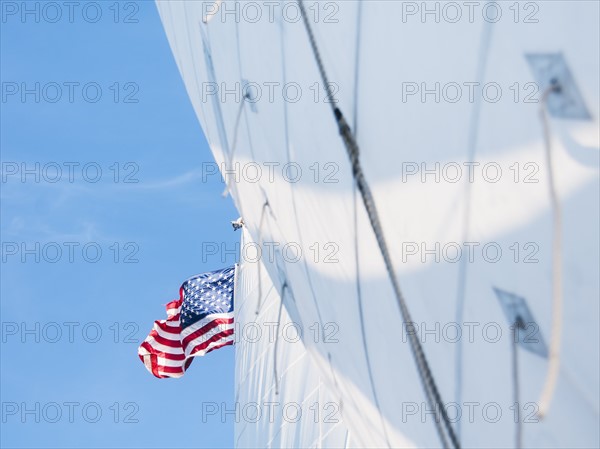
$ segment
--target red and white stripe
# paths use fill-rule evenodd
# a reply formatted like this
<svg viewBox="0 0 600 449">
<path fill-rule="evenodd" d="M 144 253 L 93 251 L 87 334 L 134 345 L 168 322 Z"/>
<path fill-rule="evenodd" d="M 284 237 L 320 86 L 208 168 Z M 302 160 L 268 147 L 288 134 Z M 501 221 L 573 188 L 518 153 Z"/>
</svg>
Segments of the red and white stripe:
<svg viewBox="0 0 600 449">
<path fill-rule="evenodd" d="M 152 331 L 138 349 L 138 355 L 148 370 L 157 378 L 181 377 L 189 366 L 195 356 L 202 356 L 215 349 L 234 343 L 234 321 L 233 312 L 210 315 L 186 328 L 182 332 L 180 322 L 180 313 L 183 300 L 179 299 L 167 304 L 167 319 L 155 321 Z"/>
</svg>

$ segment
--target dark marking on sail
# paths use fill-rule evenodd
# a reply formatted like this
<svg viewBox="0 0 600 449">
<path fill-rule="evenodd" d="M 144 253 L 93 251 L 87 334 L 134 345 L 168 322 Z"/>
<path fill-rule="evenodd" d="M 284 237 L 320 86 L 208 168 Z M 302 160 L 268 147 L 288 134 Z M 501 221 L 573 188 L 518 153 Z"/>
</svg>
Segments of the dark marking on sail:
<svg viewBox="0 0 600 449">
<path fill-rule="evenodd" d="M 260 98 L 258 94 L 258 88 L 253 86 L 258 86 L 257 83 L 251 83 L 246 79 L 242 79 L 242 90 L 244 97 L 249 105 L 252 112 L 257 113 L 257 108 L 256 103 Z"/>
<path fill-rule="evenodd" d="M 547 109 L 551 116 L 558 118 L 589 120 L 591 116 L 566 62 L 562 53 L 537 53 L 525 55 L 536 80 L 538 90 L 537 94 L 540 96 L 550 88 L 557 86 L 548 96 L 547 101 Z"/>
<path fill-rule="evenodd" d="M 525 299 L 512 293 L 493 287 L 494 291 L 497 296 L 510 325 L 516 327 L 514 333 L 516 341 L 521 347 L 542 357 L 548 358 L 548 350 L 543 338 L 539 327 L 528 307 Z"/>
</svg>

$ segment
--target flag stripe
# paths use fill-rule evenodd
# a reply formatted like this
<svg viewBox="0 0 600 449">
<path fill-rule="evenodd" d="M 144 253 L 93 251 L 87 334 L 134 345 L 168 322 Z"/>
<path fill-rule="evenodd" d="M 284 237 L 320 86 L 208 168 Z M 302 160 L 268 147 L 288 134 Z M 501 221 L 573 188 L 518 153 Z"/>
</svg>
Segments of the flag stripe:
<svg viewBox="0 0 600 449">
<path fill-rule="evenodd" d="M 179 354 L 183 354 L 183 350 L 181 349 L 163 345 L 155 341 L 153 337 L 149 337 L 146 341 L 152 348 L 151 353 L 161 353 L 177 355 Z"/>
<path fill-rule="evenodd" d="M 151 330 L 150 335 L 154 340 L 160 344 L 174 348 L 178 348 L 181 347 L 181 342 L 178 340 L 171 339 L 162 337 L 156 330 Z"/>
<path fill-rule="evenodd" d="M 195 332 L 199 329 L 215 320 L 224 319 L 229 319 L 233 320 L 233 313 L 223 313 L 219 314 L 213 314 L 209 316 L 190 325 L 181 331 L 181 335 L 182 339 L 187 338 L 190 334 Z"/>
<path fill-rule="evenodd" d="M 212 345 L 214 346 L 225 340 L 230 341 L 228 340 L 229 336 L 232 344 L 233 342 L 233 329 L 230 329 L 215 335 L 200 345 L 196 346 L 192 351 L 190 355 L 194 355 L 195 356 L 199 355 L 203 355 L 216 348 L 210 346 Z M 199 351 L 202 354 L 198 354 Z"/>
<path fill-rule="evenodd" d="M 190 342 L 207 333 L 216 327 L 221 326 L 227 326 L 233 323 L 233 317 L 229 318 L 218 318 L 211 321 L 203 325 L 199 329 L 195 330 L 187 336 L 182 336 L 182 341 L 184 348 L 187 347 Z M 194 325 L 189 327 L 194 328 Z"/>
<path fill-rule="evenodd" d="M 166 304 L 167 320 L 156 320 L 148 336 L 138 349 L 138 355 L 146 367 L 156 378 L 175 378 L 183 376 L 195 356 L 202 356 L 218 348 L 234 344 L 234 324 L 233 299 L 235 267 L 225 269 L 192 277 L 183 283 L 180 289 L 180 299 L 172 301 Z"/>
<path fill-rule="evenodd" d="M 184 342 L 183 347 L 184 353 L 187 355 L 191 354 L 195 347 L 202 345 L 207 341 L 212 341 L 211 339 L 216 335 L 221 334 L 225 332 L 233 333 L 233 325 L 218 325 L 208 330 L 186 344 Z"/>
<path fill-rule="evenodd" d="M 180 332 L 178 331 L 174 332 L 170 330 L 166 331 L 159 326 L 155 326 L 153 330 L 151 332 L 152 335 L 157 335 L 162 338 L 165 339 L 169 340 L 178 341 L 180 340 Z M 177 329 L 173 327 L 172 327 L 168 329 Z"/>
<path fill-rule="evenodd" d="M 182 361 L 186 359 L 185 355 L 183 351 L 173 352 L 163 351 L 159 350 L 158 345 L 152 345 L 147 341 L 145 341 L 140 349 L 139 355 L 143 355 L 150 354 L 154 354 L 158 357 L 160 357 L 171 360 L 178 361 Z M 145 349 L 146 352 L 142 351 L 142 348 Z"/>
<path fill-rule="evenodd" d="M 175 334 L 179 334 L 179 329 L 180 325 L 179 321 L 173 322 L 161 322 L 157 321 L 156 323 L 155 321 L 156 326 L 161 330 L 165 332 Z"/>
</svg>

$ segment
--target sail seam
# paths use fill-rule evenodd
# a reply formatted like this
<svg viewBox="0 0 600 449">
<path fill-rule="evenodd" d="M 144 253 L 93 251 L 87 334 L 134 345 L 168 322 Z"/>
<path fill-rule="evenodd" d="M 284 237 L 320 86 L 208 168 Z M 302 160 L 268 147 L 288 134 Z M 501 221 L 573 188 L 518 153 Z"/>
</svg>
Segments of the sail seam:
<svg viewBox="0 0 600 449">
<path fill-rule="evenodd" d="M 467 161 L 470 163 L 474 162 L 477 147 L 482 101 L 478 95 L 474 103 L 469 125 L 469 131 Z M 456 302 L 456 323 L 462 323 L 464 318 L 464 311 L 467 287 L 468 265 L 466 258 L 461 258 L 459 267 Z M 493 28 L 493 22 L 485 22 L 479 50 L 477 73 L 477 82 L 483 84 L 487 63 Z M 457 344 L 455 356 L 455 402 L 462 405 L 463 363 L 463 344 L 462 339 Z M 468 182 L 465 184 L 464 197 L 465 204 L 463 213 L 462 238 L 463 246 L 471 234 L 471 214 L 472 192 L 472 183 Z M 459 419 L 456 424 L 456 432 L 459 439 L 461 438 L 461 423 Z"/>
</svg>

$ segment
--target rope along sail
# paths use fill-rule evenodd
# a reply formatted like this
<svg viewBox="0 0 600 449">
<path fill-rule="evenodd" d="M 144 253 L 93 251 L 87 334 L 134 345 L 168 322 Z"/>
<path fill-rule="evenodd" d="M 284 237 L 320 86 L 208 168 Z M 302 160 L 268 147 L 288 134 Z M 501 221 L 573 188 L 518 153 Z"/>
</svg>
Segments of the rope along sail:
<svg viewBox="0 0 600 449">
<path fill-rule="evenodd" d="M 560 367 L 560 347 L 562 331 L 563 312 L 562 281 L 562 214 L 560 201 L 556 189 L 553 167 L 552 152 L 552 146 L 549 120 L 546 113 L 547 100 L 550 94 L 561 91 L 561 87 L 554 79 L 542 95 L 540 107 L 540 117 L 542 122 L 546 162 L 548 169 L 548 179 L 549 193 L 552 206 L 553 222 L 552 286 L 552 322 L 548 369 L 546 380 L 538 402 L 539 406 L 538 416 L 543 419 L 548 412 L 557 383 Z"/>
<path fill-rule="evenodd" d="M 310 23 L 302 0 L 298 0 L 299 7 L 317 65 L 331 105 L 337 124 L 351 163 L 354 179 L 359 190 L 388 273 L 404 323 L 408 325 L 412 320 L 397 279 L 391 258 L 383 232 L 374 200 L 368 184 L 365 178 L 359 158 L 359 148 L 349 127 L 340 109 L 336 105 L 335 98 L 331 89 Z M 437 418 L 435 422 L 437 431 L 443 446 L 448 447 L 446 431 L 454 448 L 460 448 L 460 444 L 452 427 L 441 397 L 416 333 L 410 332 L 409 337 L 410 345 L 425 392 L 429 406 L 440 411 L 446 432 Z"/>
</svg>

